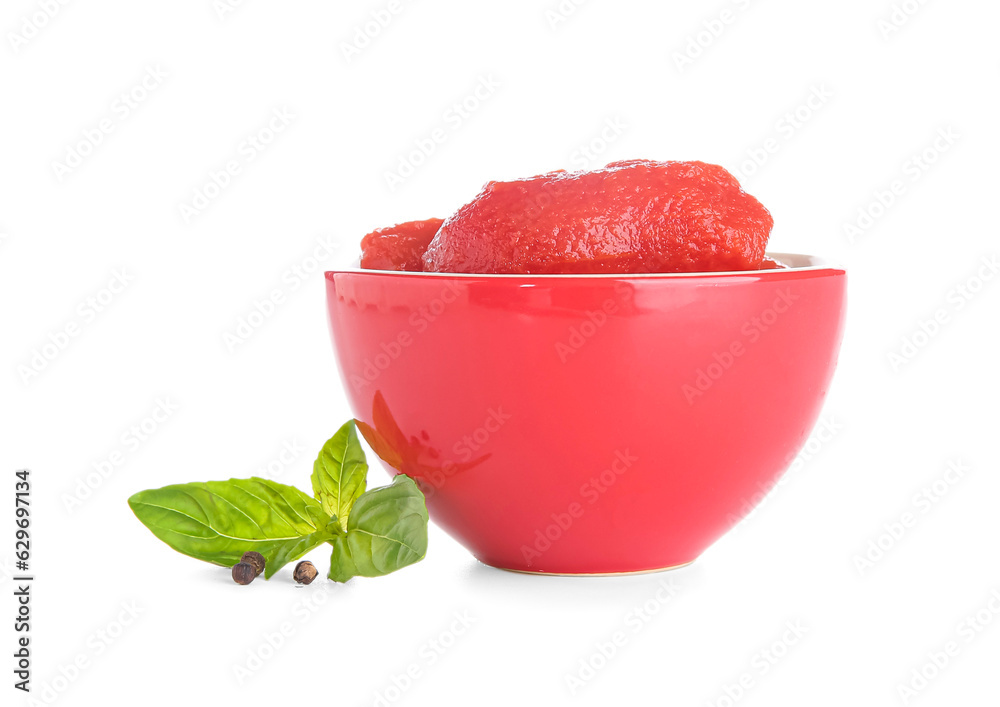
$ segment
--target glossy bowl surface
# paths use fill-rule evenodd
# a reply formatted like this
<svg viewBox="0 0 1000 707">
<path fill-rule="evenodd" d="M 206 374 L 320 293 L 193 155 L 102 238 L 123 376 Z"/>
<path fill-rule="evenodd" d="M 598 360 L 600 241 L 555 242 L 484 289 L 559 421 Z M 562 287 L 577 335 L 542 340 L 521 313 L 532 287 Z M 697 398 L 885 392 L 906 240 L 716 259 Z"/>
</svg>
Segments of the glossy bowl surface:
<svg viewBox="0 0 1000 707">
<path fill-rule="evenodd" d="M 779 478 L 808 438 L 833 375 L 845 317 L 846 272 L 810 256 L 774 253 L 789 269 L 723 273 L 616 275 L 477 275 L 349 270 L 326 272 L 329 318 L 336 357 L 358 427 L 390 472 L 410 474 L 425 492 L 431 518 L 486 564 L 518 571 L 572 574 L 641 572 L 689 564 L 742 517 Z"/>
</svg>

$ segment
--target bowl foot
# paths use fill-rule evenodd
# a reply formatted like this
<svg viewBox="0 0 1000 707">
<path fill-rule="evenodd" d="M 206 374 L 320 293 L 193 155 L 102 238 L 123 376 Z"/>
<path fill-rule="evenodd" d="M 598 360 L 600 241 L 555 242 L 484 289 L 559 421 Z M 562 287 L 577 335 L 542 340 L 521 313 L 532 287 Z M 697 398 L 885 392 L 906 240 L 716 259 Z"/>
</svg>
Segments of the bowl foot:
<svg viewBox="0 0 1000 707">
<path fill-rule="evenodd" d="M 479 560 L 484 565 L 509 572 L 532 575 L 574 577 L 608 577 L 650 574 L 669 571 L 682 568 L 692 564 L 694 560 L 675 565 L 664 567 L 630 571 L 585 573 L 555 572 L 536 571 L 503 567 Z"/>
</svg>

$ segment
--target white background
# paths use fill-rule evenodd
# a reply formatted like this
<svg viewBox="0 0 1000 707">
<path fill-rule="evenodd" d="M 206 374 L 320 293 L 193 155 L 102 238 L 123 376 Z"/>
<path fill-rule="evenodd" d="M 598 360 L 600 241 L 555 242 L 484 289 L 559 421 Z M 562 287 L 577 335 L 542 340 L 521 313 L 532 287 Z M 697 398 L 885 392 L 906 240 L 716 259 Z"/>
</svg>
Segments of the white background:
<svg viewBox="0 0 1000 707">
<path fill-rule="evenodd" d="M 996 2 L 905 2 L 894 18 L 892 2 L 566 2 L 507 2 L 407 1 L 360 51 L 344 52 L 387 3 L 243 2 L 228 10 L 210 0 L 164 3 L 68 2 L 46 18 L 42 2 L 6 0 L 0 13 L 0 333 L 0 464 L 3 494 L 3 704 L 26 701 L 12 686 L 13 469 L 33 469 L 33 669 L 36 700 L 71 705 L 101 704 L 127 695 L 146 704 L 375 704 L 379 694 L 402 704 L 924 705 L 999 704 L 1000 612 L 997 331 L 1000 279 L 976 280 L 985 260 L 997 255 L 998 50 Z M 295 588 L 288 574 L 244 588 L 233 585 L 226 571 L 173 553 L 136 522 L 124 500 L 136 490 L 184 481 L 249 476 L 271 467 L 279 480 L 306 487 L 315 451 L 349 415 L 328 341 L 322 274 L 297 275 L 324 241 L 337 245 L 320 267 L 352 261 L 361 235 L 382 224 L 450 214 L 486 182 L 637 157 L 705 160 L 729 167 L 775 216 L 771 250 L 820 254 L 848 266 L 850 321 L 836 378 L 815 439 L 759 510 L 687 569 L 659 575 L 603 579 L 540 578 L 487 569 L 435 527 L 426 561 L 386 578 Z M 227 347 L 225 337 L 275 288 L 285 298 L 244 343 Z M 179 212 L 232 159 L 241 172 L 194 218 Z M 385 179 L 436 129 L 445 140 L 393 189 Z M 274 110 L 294 116 L 252 160 L 242 142 L 266 126 Z M 70 325 L 78 331 L 41 371 L 21 368 Z M 128 435 L 160 402 L 176 408 L 141 444 Z M 604 661 L 597 646 L 624 632 L 624 645 Z M 109 301 L 103 289 L 122 270 L 129 284 Z M 117 451 L 121 461 L 104 480 L 92 472 Z M 951 641 L 956 646 L 943 668 L 926 664 Z M 56 166 L 77 149 L 87 154 L 68 172 Z M 481 85 L 480 96 L 463 116 L 453 109 Z M 931 677 L 906 700 L 899 686 L 920 686 L 914 669 Z M 145 98 L 126 110 L 119 95 L 134 91 Z M 328 558 L 321 548 L 310 557 L 325 574 Z M 459 636 L 456 612 L 475 620 Z M 919 333 L 940 309 L 944 324 Z M 950 461 L 969 469 L 946 478 Z M 582 676 L 581 660 L 603 667 Z M 106 298 L 99 314 L 87 302 Z"/>
</svg>

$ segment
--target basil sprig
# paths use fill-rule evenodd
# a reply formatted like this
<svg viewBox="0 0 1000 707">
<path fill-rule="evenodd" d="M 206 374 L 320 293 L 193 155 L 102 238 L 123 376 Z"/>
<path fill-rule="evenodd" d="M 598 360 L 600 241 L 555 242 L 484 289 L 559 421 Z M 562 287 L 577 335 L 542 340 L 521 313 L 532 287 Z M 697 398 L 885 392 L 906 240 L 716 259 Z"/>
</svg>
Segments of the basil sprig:
<svg viewBox="0 0 1000 707">
<path fill-rule="evenodd" d="M 428 515 L 423 495 L 411 478 L 399 474 L 389 486 L 366 491 L 367 463 L 352 419 L 325 443 L 315 462 L 312 477 L 313 497 L 294 487 L 260 478 L 178 484 L 136 493 L 127 500 L 135 515 L 154 535 L 175 550 L 193 558 L 228 567 L 238 563 L 244 552 L 255 550 L 265 557 L 265 579 L 325 542 L 333 546 L 329 579 L 343 583 L 355 576 L 382 576 L 419 561 L 426 555 Z"/>
<path fill-rule="evenodd" d="M 423 496 L 412 479 L 404 475 L 397 475 L 391 485 L 362 494 L 354 505 L 350 515 L 346 533 L 335 537 L 330 541 L 333 548 L 329 578 L 343 583 L 354 576 L 372 577 L 385 575 L 422 559 L 426 552 L 428 516 Z"/>
</svg>

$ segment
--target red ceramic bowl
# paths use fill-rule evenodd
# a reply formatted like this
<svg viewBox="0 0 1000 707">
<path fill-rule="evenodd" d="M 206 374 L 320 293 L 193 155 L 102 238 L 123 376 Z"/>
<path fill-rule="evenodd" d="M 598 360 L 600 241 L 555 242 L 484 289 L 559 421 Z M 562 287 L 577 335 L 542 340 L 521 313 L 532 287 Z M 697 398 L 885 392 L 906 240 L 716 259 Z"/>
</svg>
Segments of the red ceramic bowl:
<svg viewBox="0 0 1000 707">
<path fill-rule="evenodd" d="M 776 482 L 809 436 L 834 371 L 845 316 L 845 272 L 809 256 L 774 254 L 788 269 L 719 273 L 613 275 L 483 275 L 345 270 L 326 273 L 329 315 L 336 355 L 358 427 L 390 472 L 410 474 L 425 492 L 431 518 L 487 565 L 518 571 L 571 574 L 628 573 L 670 568 L 690 563 L 746 513 L 749 501 Z"/>
</svg>

